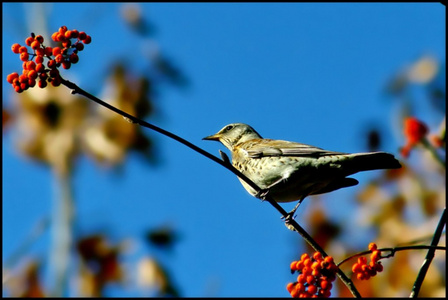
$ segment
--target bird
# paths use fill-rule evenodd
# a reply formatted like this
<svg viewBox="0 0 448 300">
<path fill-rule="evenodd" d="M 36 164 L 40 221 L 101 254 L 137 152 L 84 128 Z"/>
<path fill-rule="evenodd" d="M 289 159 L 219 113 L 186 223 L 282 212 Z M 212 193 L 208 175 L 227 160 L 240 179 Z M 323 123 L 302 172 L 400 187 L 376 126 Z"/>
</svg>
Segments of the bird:
<svg viewBox="0 0 448 300">
<path fill-rule="evenodd" d="M 314 146 L 290 141 L 269 139 L 262 138 L 260 134 L 247 124 L 241 123 L 233 123 L 225 126 L 217 133 L 203 138 L 203 140 L 219 141 L 231 152 L 231 164 L 260 188 L 258 192 L 240 177 L 239 179 L 245 189 L 253 196 L 263 199 L 267 195 L 277 202 L 284 203 L 298 201 L 297 205 L 288 214 L 286 218 L 291 218 L 301 203 L 307 196 L 328 193 L 343 188 L 354 186 L 360 183 L 356 179 L 349 177 L 355 173 L 372 170 L 402 168 L 399 162 L 392 154 L 385 152 L 348 153 L 325 150 Z"/>
</svg>

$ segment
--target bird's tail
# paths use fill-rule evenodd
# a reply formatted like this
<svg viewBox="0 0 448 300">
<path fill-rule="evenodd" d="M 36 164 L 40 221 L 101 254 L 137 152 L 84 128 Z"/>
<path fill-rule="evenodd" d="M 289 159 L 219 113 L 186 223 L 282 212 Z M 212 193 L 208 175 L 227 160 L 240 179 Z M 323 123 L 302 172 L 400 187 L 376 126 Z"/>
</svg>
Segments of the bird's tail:
<svg viewBox="0 0 448 300">
<path fill-rule="evenodd" d="M 383 169 L 394 169 L 401 168 L 401 164 L 399 162 L 392 154 L 384 152 L 372 152 L 368 153 L 360 153 L 350 154 L 353 156 L 349 164 L 351 165 L 348 169 L 352 169 L 354 173 L 362 171 L 374 170 Z"/>
</svg>

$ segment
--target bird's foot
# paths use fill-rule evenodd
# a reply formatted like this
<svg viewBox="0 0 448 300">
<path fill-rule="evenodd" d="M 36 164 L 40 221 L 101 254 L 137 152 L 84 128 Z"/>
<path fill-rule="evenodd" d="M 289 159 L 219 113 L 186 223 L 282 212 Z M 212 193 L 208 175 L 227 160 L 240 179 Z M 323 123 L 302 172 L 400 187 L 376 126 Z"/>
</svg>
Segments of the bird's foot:
<svg viewBox="0 0 448 300">
<path fill-rule="evenodd" d="M 267 196 L 268 196 L 270 190 L 268 189 L 260 189 L 254 196 L 257 198 L 263 200 L 261 201 L 265 201 Z"/>
</svg>

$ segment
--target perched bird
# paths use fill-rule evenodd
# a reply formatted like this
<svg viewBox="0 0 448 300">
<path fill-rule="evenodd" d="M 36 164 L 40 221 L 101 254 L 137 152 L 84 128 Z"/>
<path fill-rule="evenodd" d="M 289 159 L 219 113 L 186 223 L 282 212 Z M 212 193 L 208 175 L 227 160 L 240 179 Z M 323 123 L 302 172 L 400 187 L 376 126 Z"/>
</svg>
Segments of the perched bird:
<svg viewBox="0 0 448 300">
<path fill-rule="evenodd" d="M 243 186 L 251 195 L 261 198 L 267 194 L 277 202 L 286 202 L 299 201 L 295 208 L 288 214 L 290 218 L 304 198 L 310 195 L 322 194 L 358 184 L 357 180 L 348 176 L 363 171 L 382 169 L 393 169 L 402 167 L 392 154 L 381 152 L 359 153 L 351 154 L 347 153 L 330 151 L 304 144 L 282 140 L 264 139 L 250 126 L 242 123 L 234 123 L 224 127 L 216 134 L 202 138 L 206 140 L 214 140 L 220 142 L 231 151 L 232 165 L 251 180 L 263 191 L 263 195 L 257 192 L 244 181 L 240 179 Z"/>
</svg>

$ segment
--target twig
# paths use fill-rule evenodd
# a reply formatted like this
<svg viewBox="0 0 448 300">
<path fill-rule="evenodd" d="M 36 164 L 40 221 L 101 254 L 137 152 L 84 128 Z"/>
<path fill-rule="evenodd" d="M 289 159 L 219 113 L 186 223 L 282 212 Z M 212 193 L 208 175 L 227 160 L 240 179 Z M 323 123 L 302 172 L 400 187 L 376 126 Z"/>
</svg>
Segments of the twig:
<svg viewBox="0 0 448 300">
<path fill-rule="evenodd" d="M 402 246 L 390 248 L 386 248 L 376 249 L 382 252 L 390 252 L 390 253 L 384 256 L 382 254 L 381 258 L 389 258 L 394 256 L 396 252 L 408 250 L 430 249 L 437 250 L 442 250 L 446 251 L 446 247 L 444 246 L 421 245 L 420 245 L 415 245 L 411 246 Z M 367 251 L 360 252 L 350 256 L 346 258 L 337 264 L 338 267 L 350 260 L 357 257 L 372 253 L 374 251 L 372 250 L 365 250 Z"/>
<path fill-rule="evenodd" d="M 227 169 L 243 180 L 256 191 L 261 191 L 261 189 L 247 177 L 235 168 L 229 163 L 228 157 L 224 156 L 222 160 L 188 141 L 172 133 L 147 122 L 133 116 L 103 101 L 80 88 L 75 84 L 60 77 L 62 84 L 72 90 L 72 94 L 80 94 L 109 109 L 121 115 L 133 123 L 135 123 L 160 133 L 179 142 L 219 164 Z M 321 253 L 324 257 L 328 256 L 325 252 L 297 222 L 291 218 L 288 223 L 288 225 L 292 226 L 305 240 L 313 249 Z M 350 279 L 338 268 L 337 275 L 344 283 L 355 297 L 361 297 L 361 296 Z M 285 219 L 288 215 L 286 211 L 275 201 L 268 196 L 263 199 L 270 203 L 275 208 L 276 208 Z"/>
<path fill-rule="evenodd" d="M 409 298 L 414 298 L 418 296 L 421 287 L 424 279 L 435 254 L 435 248 L 428 249 L 428 251 L 424 261 L 420 270 L 418 274 L 411 293 Z M 444 208 L 442 215 L 435 232 L 431 244 L 434 247 L 438 245 L 441 236 L 444 228 L 446 224 L 446 208 Z"/>
</svg>

